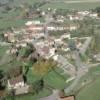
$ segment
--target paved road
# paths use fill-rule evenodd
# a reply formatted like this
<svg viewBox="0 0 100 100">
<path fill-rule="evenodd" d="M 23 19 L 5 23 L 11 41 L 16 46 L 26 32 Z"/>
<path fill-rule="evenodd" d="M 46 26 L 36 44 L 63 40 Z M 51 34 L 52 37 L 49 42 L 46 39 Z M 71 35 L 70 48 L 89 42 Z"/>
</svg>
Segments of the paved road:
<svg viewBox="0 0 100 100">
<path fill-rule="evenodd" d="M 92 40 L 92 37 L 86 37 L 87 40 L 84 42 L 83 46 L 79 49 L 81 54 L 84 54 L 89 46 Z"/>
<path fill-rule="evenodd" d="M 53 90 L 53 91 L 52 95 L 39 99 L 40 100 L 58 100 L 59 98 L 59 91 L 57 90 Z"/>
<path fill-rule="evenodd" d="M 100 2 L 100 0 L 83 0 L 85 1 L 79 0 L 48 0 L 51 2 L 55 3 L 60 2 L 72 4 L 70 3 L 91 3 Z"/>
<path fill-rule="evenodd" d="M 75 57 L 75 60 L 77 68 L 77 72 L 75 80 L 73 82 L 69 87 L 65 88 L 65 92 L 68 93 L 74 89 L 77 85 L 83 75 L 85 75 L 88 70 L 88 65 L 85 64 L 81 61 L 79 53 L 80 53 L 84 54 L 89 46 L 90 43 L 92 39 L 91 37 L 86 37 L 87 40 L 85 41 L 83 45 L 80 49 L 80 51 L 74 51 L 73 53 Z M 61 60 L 64 61 L 64 60 L 65 59 Z"/>
<path fill-rule="evenodd" d="M 75 57 L 76 57 L 75 60 L 77 68 L 77 72 L 76 77 L 72 84 L 64 90 L 66 91 L 64 92 L 68 93 L 74 89 L 77 85 L 81 78 L 86 72 L 87 66 L 85 66 L 84 62 L 83 64 L 80 58 L 79 53 L 78 51 L 74 51 Z"/>
</svg>

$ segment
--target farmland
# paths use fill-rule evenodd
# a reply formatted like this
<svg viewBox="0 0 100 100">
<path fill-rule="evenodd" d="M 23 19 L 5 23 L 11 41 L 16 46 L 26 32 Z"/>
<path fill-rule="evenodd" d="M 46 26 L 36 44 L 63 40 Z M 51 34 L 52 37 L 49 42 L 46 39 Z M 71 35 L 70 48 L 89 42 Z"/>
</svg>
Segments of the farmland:
<svg viewBox="0 0 100 100">
<path fill-rule="evenodd" d="M 100 80 L 100 76 L 99 78 L 100 72 L 100 65 L 95 67 L 94 67 L 90 69 L 88 73 L 81 79 L 77 86 L 74 90 L 78 92 L 75 93 L 76 97 L 76 100 L 99 100 L 100 96 L 99 94 L 100 88 L 99 89 Z M 84 86 L 82 87 L 81 87 L 82 85 L 84 82 Z M 80 86 L 81 88 L 79 89 Z M 78 89 L 79 91 L 76 90 Z"/>
<path fill-rule="evenodd" d="M 100 85 L 99 87 L 100 83 L 100 78 L 97 78 L 95 81 L 87 86 L 81 91 L 79 93 L 77 96 L 77 100 L 99 100 L 100 98 L 100 93 L 99 95 L 100 91 Z"/>
<path fill-rule="evenodd" d="M 50 7 L 50 8 L 59 9 L 59 8 L 66 9 L 70 9 L 83 10 L 87 10 L 92 9 L 98 6 L 100 6 L 100 2 L 96 2 L 92 3 L 91 2 L 87 3 L 82 3 L 84 2 L 80 3 L 82 2 L 76 3 L 67 3 L 59 2 L 61 3 L 57 2 L 59 3 L 49 3 L 43 6 L 42 9 L 44 10 Z"/>
</svg>

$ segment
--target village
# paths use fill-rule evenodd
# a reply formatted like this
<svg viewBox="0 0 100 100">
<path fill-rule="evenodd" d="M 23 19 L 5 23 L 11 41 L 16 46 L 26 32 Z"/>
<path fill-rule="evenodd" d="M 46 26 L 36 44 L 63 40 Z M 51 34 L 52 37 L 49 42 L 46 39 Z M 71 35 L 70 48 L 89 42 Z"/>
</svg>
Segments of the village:
<svg viewBox="0 0 100 100">
<path fill-rule="evenodd" d="M 15 98 L 18 98 L 24 95 L 30 95 L 30 93 L 33 97 L 35 95 L 36 97 L 29 99 L 30 100 L 77 100 L 76 95 L 77 91 L 78 91 L 82 88 L 83 88 L 94 80 L 95 75 L 88 78 L 82 78 L 89 73 L 91 68 L 96 68 L 94 67 L 100 66 L 100 52 L 98 48 L 98 47 L 99 46 L 95 47 L 97 43 L 93 40 L 95 40 L 95 34 L 92 34 L 99 26 L 94 22 L 92 26 L 91 21 L 98 20 L 100 20 L 100 11 L 99 13 L 95 11 L 90 10 L 80 11 L 74 11 L 74 13 L 68 13 L 63 15 L 58 13 L 57 15 L 57 11 L 58 9 L 47 8 L 47 11 L 44 11 L 38 8 L 37 10 L 36 8 L 36 14 L 28 13 L 27 18 L 29 19 L 23 24 L 25 25 L 18 28 L 12 27 L 8 30 L 3 32 L 3 41 L 0 41 L 0 46 L 3 47 L 7 47 L 3 55 L 0 59 L 0 66 L 6 66 L 6 64 L 10 66 L 7 71 L 4 71 L 0 70 L 0 100 L 18 100 Z M 40 92 L 44 90 L 51 92 L 43 96 L 38 96 Z M 37 20 L 39 19 L 34 20 L 32 19 L 33 15 L 36 16 L 40 16 L 45 20 Z M 56 81 L 56 79 L 59 76 L 61 78 Z M 52 77 L 56 78 L 54 79 L 52 83 Z M 84 27 L 86 31 L 85 32 L 82 28 Z M 55 76 L 51 76 L 53 72 Z M 28 96 L 25 100 L 28 100 L 28 99 Z M 25 99 L 17 99 L 19 100 L 23 100 Z M 100 74 L 99 72 L 95 74 Z M 47 74 L 51 73 L 51 75 Z"/>
</svg>

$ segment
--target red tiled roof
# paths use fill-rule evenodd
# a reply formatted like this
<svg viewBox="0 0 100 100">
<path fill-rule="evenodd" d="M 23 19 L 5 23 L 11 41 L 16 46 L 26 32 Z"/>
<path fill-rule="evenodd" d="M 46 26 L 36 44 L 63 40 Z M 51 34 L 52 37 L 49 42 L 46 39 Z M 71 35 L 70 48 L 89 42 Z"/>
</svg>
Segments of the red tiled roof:
<svg viewBox="0 0 100 100">
<path fill-rule="evenodd" d="M 59 99 L 62 100 L 75 100 L 75 97 L 73 96 L 66 96 L 62 98 Z"/>
<path fill-rule="evenodd" d="M 49 52 L 49 47 L 45 46 L 42 48 L 42 51 L 46 53 L 47 55 Z"/>
<path fill-rule="evenodd" d="M 25 81 L 24 80 L 22 75 L 20 75 L 20 76 L 9 80 L 9 81 L 11 85 L 15 85 L 17 83 Z"/>
</svg>

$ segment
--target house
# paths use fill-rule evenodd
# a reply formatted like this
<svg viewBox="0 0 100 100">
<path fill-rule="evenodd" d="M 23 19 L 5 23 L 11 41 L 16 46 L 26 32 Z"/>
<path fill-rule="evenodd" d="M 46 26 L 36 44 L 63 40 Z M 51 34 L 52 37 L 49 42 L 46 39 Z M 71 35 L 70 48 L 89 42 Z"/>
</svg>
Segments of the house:
<svg viewBox="0 0 100 100">
<path fill-rule="evenodd" d="M 95 56 L 94 54 L 94 58 L 96 61 L 100 61 L 100 54 L 96 54 Z"/>
<path fill-rule="evenodd" d="M 54 55 L 53 58 L 54 61 L 57 61 L 58 60 L 58 56 L 60 55 Z"/>
<path fill-rule="evenodd" d="M 63 23 L 65 19 L 65 17 L 63 16 L 58 15 L 57 18 L 57 22 L 59 23 Z"/>
<path fill-rule="evenodd" d="M 80 15 L 82 16 L 86 16 L 89 15 L 90 12 L 88 11 L 80 11 L 76 13 Z"/>
<path fill-rule="evenodd" d="M 98 16 L 98 14 L 96 13 L 90 13 L 90 15 L 89 16 L 93 18 L 97 18 Z"/>
<path fill-rule="evenodd" d="M 24 24 L 27 26 L 29 26 L 33 24 L 38 25 L 42 23 L 39 21 L 29 21 Z"/>
<path fill-rule="evenodd" d="M 20 75 L 20 76 L 12 78 L 8 80 L 8 89 L 15 89 L 20 88 L 25 86 L 24 79 L 22 75 Z"/>
<path fill-rule="evenodd" d="M 13 47 L 15 48 L 11 48 L 10 53 L 12 54 L 16 54 L 18 52 L 17 48 Z"/>
<path fill-rule="evenodd" d="M 75 100 L 75 97 L 73 96 L 67 96 L 63 97 L 58 99 L 59 100 Z"/>
<path fill-rule="evenodd" d="M 54 41 L 56 45 L 59 44 L 57 45 L 62 45 L 63 43 L 62 39 L 60 38 L 56 38 Z"/>
<path fill-rule="evenodd" d="M 71 35 L 68 33 L 64 33 L 61 37 L 62 40 L 66 38 L 71 39 Z"/>
<path fill-rule="evenodd" d="M 23 47 L 26 47 L 27 45 L 27 43 L 23 42 L 16 44 L 16 47 L 21 47 L 19 46 Z M 29 42 L 31 41 L 27 41 L 25 42 Z"/>
<path fill-rule="evenodd" d="M 75 96 L 73 95 L 65 96 L 65 94 L 64 90 L 60 90 L 62 91 L 59 91 L 59 99 L 57 100 L 75 100 Z"/>
<path fill-rule="evenodd" d="M 30 86 L 26 84 L 22 87 L 18 87 L 15 91 L 15 95 L 17 95 L 29 93 L 29 90 Z"/>
<path fill-rule="evenodd" d="M 68 15 L 69 20 L 72 20 L 70 21 L 75 20 L 79 20 L 79 17 L 74 15 Z"/>
<path fill-rule="evenodd" d="M 29 25 L 26 27 L 26 31 L 30 33 L 34 32 L 38 32 L 39 30 L 39 32 L 44 30 L 44 26 L 43 25 L 39 25 L 31 24 L 33 25 Z"/>
<path fill-rule="evenodd" d="M 29 88 L 30 86 L 25 83 L 24 80 L 23 76 L 21 75 L 19 76 L 8 80 L 8 89 L 10 90 L 14 90 L 14 94 L 16 95 L 25 94 L 29 92 Z"/>
<path fill-rule="evenodd" d="M 55 53 L 55 48 L 51 48 L 47 46 L 43 46 L 45 47 L 40 48 L 40 51 L 38 48 L 38 52 L 40 55 L 41 56 L 47 59 L 48 59 L 54 55 Z"/>
<path fill-rule="evenodd" d="M 79 26 L 77 25 L 73 25 L 75 24 L 69 26 L 69 30 L 72 31 L 78 29 Z"/>
<path fill-rule="evenodd" d="M 26 33 L 28 32 L 29 33 L 35 32 L 33 33 L 38 32 L 40 32 L 44 30 L 44 24 L 37 20 L 38 21 L 27 21 L 29 22 L 25 23 L 25 27 Z"/>
<path fill-rule="evenodd" d="M 15 38 L 14 33 L 10 32 L 6 32 L 8 33 L 4 33 L 5 40 L 6 38 L 8 42 L 15 42 Z"/>
</svg>

